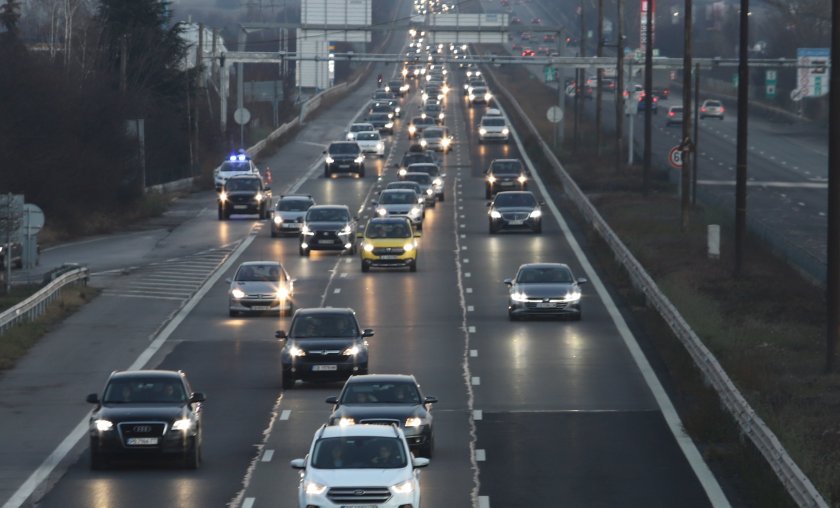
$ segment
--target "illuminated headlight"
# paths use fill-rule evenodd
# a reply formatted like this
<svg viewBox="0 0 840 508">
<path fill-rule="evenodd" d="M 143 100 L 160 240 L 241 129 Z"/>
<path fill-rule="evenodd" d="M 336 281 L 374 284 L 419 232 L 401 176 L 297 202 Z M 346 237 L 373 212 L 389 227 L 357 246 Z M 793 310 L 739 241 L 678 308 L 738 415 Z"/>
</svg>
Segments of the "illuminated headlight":
<svg viewBox="0 0 840 508">
<path fill-rule="evenodd" d="M 306 356 L 306 352 L 297 346 L 291 346 L 288 351 L 290 356 L 293 357 L 301 357 Z"/>
<path fill-rule="evenodd" d="M 441 145 L 445 147 L 449 146 L 451 143 L 451 139 L 443 137 L 441 141 Z"/>
<path fill-rule="evenodd" d="M 434 193 L 433 189 L 431 188 L 427 188 L 426 191 L 427 195 L 432 196 Z"/>
<path fill-rule="evenodd" d="M 444 113 L 440 113 L 438 116 L 439 119 L 442 120 L 445 118 L 445 114 Z"/>
<path fill-rule="evenodd" d="M 468 71 L 467 70 L 466 75 L 468 78 L 472 76 L 473 72 L 472 71 Z M 465 87 L 467 86 L 466 84 Z"/>
<path fill-rule="evenodd" d="M 443 182 L 441 178 L 437 178 L 433 181 L 433 185 L 438 186 L 444 185 L 443 184 Z"/>
<path fill-rule="evenodd" d="M 276 225 L 280 225 L 284 222 L 283 221 L 282 217 L 278 215 L 274 215 L 273 220 L 274 224 Z"/>
<path fill-rule="evenodd" d="M 469 100 L 474 102 L 475 98 L 474 94 L 470 93 L 469 96 Z"/>
<path fill-rule="evenodd" d="M 421 118 L 425 119 L 427 117 L 426 113 L 422 113 L 421 116 Z"/>
<path fill-rule="evenodd" d="M 406 480 L 406 481 L 398 484 L 391 487 L 390 488 L 394 494 L 411 494 L 414 490 L 414 484 L 413 480 Z"/>
<path fill-rule="evenodd" d="M 219 199 L 222 203 L 223 202 L 227 200 L 227 196 L 226 192 L 222 191 L 219 195 Z"/>
<path fill-rule="evenodd" d="M 301 229 L 301 233 L 304 235 L 311 235 L 315 233 L 308 227 L 309 226 L 304 225 Z"/>
<path fill-rule="evenodd" d="M 258 202 L 263 200 L 264 196 L 262 193 L 258 192 L 255 196 L 255 200 L 258 201 Z"/>
<path fill-rule="evenodd" d="M 412 207 L 409 213 L 410 215 L 415 216 L 419 216 L 422 212 L 420 208 L 415 206 L 416 207 Z"/>
<path fill-rule="evenodd" d="M 351 229 L 350 225 L 347 225 L 338 233 L 341 235 L 348 235 L 352 233 L 352 227 Z"/>
<path fill-rule="evenodd" d="M 482 128 L 479 129 L 479 134 L 482 135 L 486 135 L 487 131 L 486 129 L 482 127 Z"/>
<path fill-rule="evenodd" d="M 387 211 L 385 208 L 380 208 L 382 207 L 376 209 L 376 211 L 377 215 L 382 216 L 386 216 L 388 212 Z"/>
<path fill-rule="evenodd" d="M 522 184 L 526 183 L 527 179 L 527 177 L 523 175 L 522 175 L 518 177 L 518 182 Z"/>
<path fill-rule="evenodd" d="M 464 84 L 463 87 L 466 90 L 468 90 L 469 86 L 469 84 Z"/>
<path fill-rule="evenodd" d="M 307 495 L 322 495 L 327 490 L 327 486 L 311 481 L 307 481 L 305 485 L 305 491 Z"/>
<path fill-rule="evenodd" d="M 573 289 L 575 290 L 570 290 L 565 296 L 565 301 L 568 302 L 575 302 L 580 300 L 581 296 L 579 289 Z"/>
<path fill-rule="evenodd" d="M 400 168 L 399 172 L 399 176 L 404 177 L 407 173 L 407 169 L 405 168 Z"/>
<path fill-rule="evenodd" d="M 420 145 L 425 148 L 428 145 L 428 141 L 425 139 L 421 139 L 420 141 Z"/>
<path fill-rule="evenodd" d="M 95 427 L 97 431 L 103 432 L 113 430 L 113 422 L 106 420 L 102 419 L 98 419 L 93 422 L 93 426 Z"/>
<path fill-rule="evenodd" d="M 415 134 L 417 130 L 416 126 L 412 125 L 410 125 L 408 130 L 410 134 Z"/>
<path fill-rule="evenodd" d="M 414 244 L 410 242 L 409 242 L 405 244 L 403 248 L 404 248 L 405 252 L 409 252 L 413 250 L 414 248 Z"/>
<path fill-rule="evenodd" d="M 355 356 L 359 354 L 360 353 L 360 349 L 358 346 L 354 345 L 345 349 L 342 353 L 343 355 L 348 356 Z"/>
<path fill-rule="evenodd" d="M 325 158 L 325 162 L 328 164 L 332 164 L 334 163 L 334 159 L 330 156 L 328 154 Z"/>
<path fill-rule="evenodd" d="M 354 161 L 355 163 L 360 164 L 365 160 L 365 158 L 364 154 L 361 154 L 355 158 Z"/>
<path fill-rule="evenodd" d="M 340 426 L 346 426 L 355 425 L 355 419 L 348 417 L 342 417 L 338 420 L 337 424 Z"/>
<path fill-rule="evenodd" d="M 384 151 L 384 143 L 380 141 L 379 143 L 378 141 L 376 147 L 377 151 Z"/>
<path fill-rule="evenodd" d="M 423 422 L 422 418 L 418 417 L 414 416 L 416 417 L 408 417 L 405 423 L 405 427 L 409 428 L 413 428 L 420 427 L 423 423 Z"/>
<path fill-rule="evenodd" d="M 418 76 L 420 74 L 420 70 L 418 69 L 414 69 L 414 72 L 413 72 L 415 76 Z M 419 50 L 418 51 L 419 53 Z"/>
<path fill-rule="evenodd" d="M 532 211 L 529 216 L 531 218 L 538 218 L 542 216 L 541 210 L 537 209 Z"/>
<path fill-rule="evenodd" d="M 424 102 L 427 101 L 429 97 L 427 93 L 424 92 L 421 97 Z"/>
<path fill-rule="evenodd" d="M 518 302 L 524 302 L 528 299 L 527 295 L 521 292 L 517 291 L 513 292 L 512 292 L 510 296 L 513 301 Z"/>
<path fill-rule="evenodd" d="M 405 85 L 401 86 L 400 90 L 404 92 L 408 91 L 410 87 L 406 84 L 403 84 Z"/>
<path fill-rule="evenodd" d="M 236 299 L 241 299 L 245 297 L 245 293 L 240 289 L 238 288 L 234 288 L 236 289 L 231 290 L 231 296 Z"/>
<path fill-rule="evenodd" d="M 393 119 L 394 115 L 394 113 L 388 113 L 388 117 L 389 119 Z"/>
<path fill-rule="evenodd" d="M 191 429 L 193 425 L 192 419 L 187 418 L 182 418 L 175 421 L 172 426 L 172 430 L 179 431 L 187 431 Z"/>
<path fill-rule="evenodd" d="M 385 124 L 385 128 L 388 129 L 392 129 L 394 126 L 394 122 L 388 122 Z"/>
<path fill-rule="evenodd" d="M 370 243 L 364 243 L 363 245 L 363 249 L 367 252 L 372 252 L 374 249 L 374 245 Z"/>
<path fill-rule="evenodd" d="M 500 219 L 502 216 L 500 212 L 496 210 L 492 210 L 490 213 L 490 217 L 494 219 Z"/>
<path fill-rule="evenodd" d="M 443 100 L 444 96 L 444 95 L 439 93 L 437 96 L 438 101 L 439 101 Z"/>
<path fill-rule="evenodd" d="M 281 287 L 276 291 L 276 295 L 279 299 L 284 300 L 288 298 L 289 296 L 289 291 L 286 287 Z"/>
<path fill-rule="evenodd" d="M 348 133 L 346 136 L 346 138 L 349 142 L 350 141 L 354 140 L 355 136 L 354 133 Z"/>
<path fill-rule="evenodd" d="M 488 182 L 491 183 L 495 183 L 496 179 L 494 176 L 491 175 L 487 177 Z"/>
<path fill-rule="evenodd" d="M 509 135 L 509 130 L 506 126 L 505 128 L 503 128 L 501 132 L 502 132 L 503 135 Z"/>
<path fill-rule="evenodd" d="M 485 101 L 490 101 L 490 100 L 492 97 L 493 96 L 489 93 L 485 93 L 484 97 Z"/>
<path fill-rule="evenodd" d="M 398 106 L 397 106 L 394 111 L 397 115 L 401 112 L 401 108 Z"/>
</svg>

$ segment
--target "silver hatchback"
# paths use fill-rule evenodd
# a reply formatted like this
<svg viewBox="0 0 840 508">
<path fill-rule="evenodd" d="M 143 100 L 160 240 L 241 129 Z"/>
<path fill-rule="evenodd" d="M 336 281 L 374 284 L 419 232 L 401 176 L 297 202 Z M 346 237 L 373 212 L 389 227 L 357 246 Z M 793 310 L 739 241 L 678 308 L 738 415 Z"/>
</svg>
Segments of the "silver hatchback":
<svg viewBox="0 0 840 508">
<path fill-rule="evenodd" d="M 231 317 L 244 313 L 270 312 L 290 316 L 294 308 L 293 299 L 294 281 L 279 262 L 271 261 L 252 261 L 243 263 L 239 266 L 233 279 L 227 279 L 230 285 L 229 292 L 229 313 Z"/>
</svg>

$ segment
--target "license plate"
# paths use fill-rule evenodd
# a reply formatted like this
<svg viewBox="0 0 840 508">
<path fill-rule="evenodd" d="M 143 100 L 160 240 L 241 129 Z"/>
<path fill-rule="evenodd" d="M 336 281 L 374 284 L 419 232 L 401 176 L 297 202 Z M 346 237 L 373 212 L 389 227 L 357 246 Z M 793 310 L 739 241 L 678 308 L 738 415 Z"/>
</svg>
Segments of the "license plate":
<svg viewBox="0 0 840 508">
<path fill-rule="evenodd" d="M 337 371 L 337 365 L 314 365 L 312 368 L 313 371 Z"/>
<path fill-rule="evenodd" d="M 538 308 L 554 308 L 556 307 L 556 303 L 552 302 L 538 302 L 536 306 Z"/>
<path fill-rule="evenodd" d="M 341 507 L 339 508 L 378 508 L 378 505 L 341 505 Z"/>
<path fill-rule="evenodd" d="M 339 168 L 345 169 L 349 169 L 350 165 L 348 164 L 342 164 L 338 166 L 340 167 Z"/>
<path fill-rule="evenodd" d="M 298 223 L 284 223 L 282 226 L 283 228 L 288 229 L 300 229 L 301 225 Z"/>
<path fill-rule="evenodd" d="M 513 182 L 509 181 L 502 181 L 501 183 L 500 181 L 500 186 L 513 186 Z"/>
<path fill-rule="evenodd" d="M 251 309 L 253 310 L 262 311 L 266 311 L 271 309 L 271 307 L 269 306 L 252 306 Z"/>
<path fill-rule="evenodd" d="M 247 205 L 234 205 L 234 207 L 233 208 L 238 210 L 241 209 L 246 209 L 247 207 Z"/>
<path fill-rule="evenodd" d="M 127 445 L 133 446 L 152 445 L 158 445 L 158 437 L 146 437 L 144 438 L 127 438 Z"/>
<path fill-rule="evenodd" d="M 397 255 L 381 255 L 378 257 L 382 260 L 394 260 L 399 258 L 399 256 Z"/>
<path fill-rule="evenodd" d="M 317 243 L 320 244 L 333 244 L 335 243 L 334 240 L 318 240 Z"/>
<path fill-rule="evenodd" d="M 524 224 L 524 221 L 522 220 L 511 220 L 507 222 L 511 225 L 520 225 Z"/>
</svg>

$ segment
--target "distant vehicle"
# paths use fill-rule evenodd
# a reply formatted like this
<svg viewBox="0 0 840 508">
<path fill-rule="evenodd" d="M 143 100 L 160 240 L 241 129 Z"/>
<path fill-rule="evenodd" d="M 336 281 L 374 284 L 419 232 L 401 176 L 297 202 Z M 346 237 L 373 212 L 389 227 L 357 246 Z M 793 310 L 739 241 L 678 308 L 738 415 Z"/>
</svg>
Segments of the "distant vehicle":
<svg viewBox="0 0 840 508">
<path fill-rule="evenodd" d="M 360 123 L 353 123 L 350 127 L 346 136 L 346 138 L 349 142 L 355 140 L 355 136 L 357 132 L 360 132 L 376 130 L 372 124 L 367 122 L 362 122 Z"/>
<path fill-rule="evenodd" d="M 415 163 L 408 166 L 407 170 L 407 174 L 414 173 L 424 173 L 430 176 L 432 180 L 432 188 L 434 192 L 434 196 L 440 201 L 445 201 L 444 184 L 444 179 L 446 175 L 440 172 L 440 167 L 434 163 Z"/>
<path fill-rule="evenodd" d="M 575 278 L 571 270 L 566 264 L 556 263 L 531 263 L 521 265 L 513 279 L 505 279 L 504 283 L 509 287 L 508 316 L 511 321 L 527 316 L 547 315 L 568 316 L 576 320 L 580 320 L 582 315 L 580 302 L 581 296 L 580 285 L 589 282 L 584 278 Z"/>
<path fill-rule="evenodd" d="M 652 94 L 660 100 L 667 100 L 670 94 L 670 90 L 666 87 L 652 87 Z"/>
<path fill-rule="evenodd" d="M 309 195 L 282 195 L 277 202 L 271 217 L 271 236 L 275 237 L 290 234 L 295 236 L 299 235 L 303 222 L 304 217 L 309 208 L 315 205 L 314 199 Z"/>
<path fill-rule="evenodd" d="M 490 166 L 485 174 L 485 199 L 491 199 L 496 192 L 508 190 L 527 190 L 527 185 L 529 177 L 528 172 L 520 159 L 496 159 L 491 162 Z"/>
<path fill-rule="evenodd" d="M 436 124 L 440 125 L 444 123 L 445 118 L 445 114 L 440 104 L 426 104 L 423 108 L 421 116 L 424 116 L 432 118 Z"/>
<path fill-rule="evenodd" d="M 424 149 L 420 144 L 415 144 L 410 147 L 409 151 L 405 152 L 401 161 L 398 167 L 398 175 L 401 180 L 407 172 L 407 169 L 410 164 L 419 163 L 423 162 L 437 164 L 437 159 L 432 151 Z"/>
<path fill-rule="evenodd" d="M 532 33 L 530 32 L 522 32 L 520 35 L 520 40 L 524 41 L 528 41 L 532 40 Z"/>
<path fill-rule="evenodd" d="M 468 96 L 469 100 L 469 104 L 471 107 L 477 104 L 489 104 L 492 98 L 492 95 L 486 87 L 482 86 L 476 86 L 471 88 Z"/>
<path fill-rule="evenodd" d="M 381 133 L 394 134 L 394 120 L 386 113 L 370 113 L 367 118 L 367 122 L 373 126 L 377 130 Z"/>
<path fill-rule="evenodd" d="M 543 42 L 555 42 L 556 40 L 556 36 L 553 34 L 544 34 L 543 37 Z"/>
<path fill-rule="evenodd" d="M 512 50 L 517 51 L 521 50 L 522 48 L 521 44 L 514 42 L 513 44 L 512 42 L 511 48 Z"/>
<path fill-rule="evenodd" d="M 330 143 L 329 148 L 322 153 L 325 155 L 325 167 L 324 174 L 326 178 L 330 178 L 333 174 L 340 173 L 354 173 L 361 178 L 365 176 L 365 157 L 359 145 L 354 141 L 338 141 Z"/>
<path fill-rule="evenodd" d="M 723 105 L 720 101 L 716 100 L 705 100 L 701 105 L 699 113 L 700 119 L 703 119 L 707 117 L 714 117 L 722 120 L 724 119 L 725 109 Z"/>
<path fill-rule="evenodd" d="M 415 172 L 408 171 L 403 178 L 404 180 L 416 182 L 420 185 L 422 195 L 425 197 L 425 205 L 429 207 L 434 208 L 436 204 L 437 200 L 433 182 L 434 178 L 427 173 Z"/>
<path fill-rule="evenodd" d="M 421 189 L 401 189 L 392 188 L 382 190 L 377 198 L 371 202 L 375 208 L 375 214 L 380 217 L 405 217 L 409 218 L 416 229 L 421 230 L 424 212 L 424 206 L 420 201 L 418 193 Z M 402 182 L 392 182 L 395 183 L 404 183 Z"/>
<path fill-rule="evenodd" d="M 521 55 L 521 56 L 526 57 L 532 57 L 536 55 L 536 52 L 532 49 L 527 47 L 522 50 Z"/>
<path fill-rule="evenodd" d="M 478 126 L 479 140 L 479 144 L 489 140 L 501 141 L 507 143 L 509 140 L 510 130 L 504 117 L 498 116 L 488 116 L 484 115 L 481 119 Z"/>
<path fill-rule="evenodd" d="M 290 316 L 294 307 L 293 298 L 294 282 L 281 264 L 275 261 L 249 261 L 241 264 L 232 279 L 228 279 L 229 285 L 229 315 L 233 317 L 239 314 L 270 312 Z"/>
<path fill-rule="evenodd" d="M 13 267 L 22 268 L 23 264 L 22 254 L 23 252 L 22 243 L 12 241 L 10 250 L 11 254 L 8 257 L 11 261 Z M 7 248 L 6 244 L 0 244 L 0 270 L 6 270 Z"/>
<path fill-rule="evenodd" d="M 641 112 L 645 111 L 646 105 L 645 96 L 645 92 L 637 93 L 638 100 L 637 105 L 637 111 Z M 651 100 L 651 110 L 654 114 L 658 114 L 658 103 L 659 99 L 655 96 L 652 95 Z"/>
<path fill-rule="evenodd" d="M 529 230 L 538 234 L 542 232 L 541 223 L 542 212 L 541 205 L 531 191 L 504 191 L 497 194 L 492 202 L 488 203 L 489 233 L 494 234 L 504 229 L 517 230 Z"/>
<path fill-rule="evenodd" d="M 228 178 L 239 175 L 259 175 L 259 171 L 257 167 L 250 158 L 244 152 L 236 154 L 231 154 L 228 159 L 221 164 L 214 172 L 214 183 L 216 191 L 219 192 Z"/>
<path fill-rule="evenodd" d="M 308 210 L 304 220 L 299 241 L 299 252 L 301 256 L 309 257 L 311 250 L 320 250 L 347 251 L 351 254 L 356 254 L 355 234 L 356 230 L 356 219 L 350 212 L 349 208 L 345 205 L 315 205 Z"/>
<path fill-rule="evenodd" d="M 355 142 L 359 145 L 363 153 L 372 153 L 377 155 L 378 157 L 383 158 L 385 154 L 385 144 L 378 130 L 373 130 L 375 131 L 361 132 L 357 133 Z"/>
<path fill-rule="evenodd" d="M 447 153 L 451 148 L 452 138 L 447 127 L 430 127 L 423 130 L 420 137 L 420 143 L 422 147 L 431 150 Z"/>
<path fill-rule="evenodd" d="M 683 123 L 683 106 L 670 106 L 667 114 L 666 125 L 681 124 Z"/>
<path fill-rule="evenodd" d="M 539 47 L 538 47 L 537 51 L 538 53 L 546 56 L 550 55 L 551 51 L 551 49 L 547 47 L 543 46 Z"/>
<path fill-rule="evenodd" d="M 429 117 L 425 117 L 420 116 L 416 117 L 413 117 L 410 122 L 408 128 L 408 133 L 409 139 L 413 139 L 417 136 L 427 127 L 431 127 L 437 125 L 436 120 Z"/>
<path fill-rule="evenodd" d="M 217 196 L 218 220 L 228 220 L 232 214 L 256 214 L 261 219 L 270 219 L 271 195 L 271 187 L 263 182 L 259 175 L 243 174 L 227 178 L 221 191 Z"/>
<path fill-rule="evenodd" d="M 522 19 L 516 16 L 513 16 L 510 20 L 510 25 L 521 25 L 522 23 Z"/>
<path fill-rule="evenodd" d="M 185 374 L 180 371 L 158 370 L 135 370 L 112 372 L 100 396 L 94 392 L 87 396 L 87 402 L 96 405 L 89 418 L 90 469 L 98 470 L 108 467 L 113 459 L 123 457 L 147 459 L 165 457 L 177 459 L 188 469 L 197 469 L 201 461 L 203 429 L 202 421 L 204 394 L 192 391 Z"/>
<path fill-rule="evenodd" d="M 533 17 L 531 21 L 531 24 L 535 25 L 539 25 L 543 23 L 542 22 L 541 18 L 537 17 Z"/>
<path fill-rule="evenodd" d="M 412 221 L 404 216 L 402 217 L 382 217 L 370 219 L 363 233 L 359 233 L 361 244 L 361 272 L 368 272 L 371 267 L 408 267 L 409 271 L 417 272 L 417 255 L 419 244 L 416 239 L 422 235 L 419 231 L 415 232 Z M 393 191 L 406 194 L 405 199 L 411 207 L 419 212 L 417 203 L 412 203 L 416 198 L 412 191 Z"/>
</svg>

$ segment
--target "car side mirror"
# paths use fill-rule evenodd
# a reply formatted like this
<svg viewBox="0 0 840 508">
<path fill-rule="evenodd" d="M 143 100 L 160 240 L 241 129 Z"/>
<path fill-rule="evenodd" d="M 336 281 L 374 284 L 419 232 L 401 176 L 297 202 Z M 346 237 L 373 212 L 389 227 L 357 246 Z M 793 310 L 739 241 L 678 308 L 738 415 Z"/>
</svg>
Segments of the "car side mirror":
<svg viewBox="0 0 840 508">
<path fill-rule="evenodd" d="M 365 237 L 363 232 L 357 232 L 356 235 L 356 237 L 360 239 Z"/>
<path fill-rule="evenodd" d="M 92 393 L 88 395 L 87 394 L 86 401 L 88 403 L 95 404 L 99 404 L 99 399 L 97 394 L 96 393 Z"/>
<path fill-rule="evenodd" d="M 412 466 L 415 468 L 422 468 L 428 466 L 430 462 L 429 459 L 421 457 L 417 457 L 419 458 L 412 458 Z"/>
<path fill-rule="evenodd" d="M 364 337 L 370 337 L 374 336 L 374 330 L 372 329 L 364 329 L 362 335 Z"/>
<path fill-rule="evenodd" d="M 432 396 L 426 396 L 424 400 L 424 404 L 430 404 L 437 403 L 438 401 L 438 399 L 436 397 Z"/>
<path fill-rule="evenodd" d="M 283 330 L 277 330 L 275 333 L 275 337 L 279 339 L 286 339 L 287 337 L 286 332 Z"/>
<path fill-rule="evenodd" d="M 580 284 L 584 284 L 588 283 L 588 279 L 581 277 L 577 279 L 577 283 Z"/>
<path fill-rule="evenodd" d="M 338 400 L 336 396 L 331 396 L 325 399 L 325 401 L 326 403 L 331 404 L 337 404 L 338 402 Z"/>
<path fill-rule="evenodd" d="M 196 392 L 191 395 L 191 396 L 189 400 L 191 403 L 197 403 L 204 402 L 206 399 L 205 394 L 201 392 Z"/>
<path fill-rule="evenodd" d="M 539 204 L 541 206 L 546 206 L 546 205 L 545 201 L 540 201 Z"/>
<path fill-rule="evenodd" d="M 422 236 L 422 232 L 418 231 L 415 231 L 414 233 L 414 237 L 417 238 L 423 237 Z"/>
<path fill-rule="evenodd" d="M 326 155 L 327 153 L 327 151 L 325 150 L 321 153 Z"/>
<path fill-rule="evenodd" d="M 486 204 L 487 207 L 490 207 L 492 204 L 493 203 L 488 201 Z"/>
<path fill-rule="evenodd" d="M 299 458 L 298 459 L 294 459 L 290 461 L 290 466 L 294 469 L 302 470 L 305 469 L 305 459 Z"/>
<path fill-rule="evenodd" d="M 507 278 L 503 280 L 504 284 L 508 286 L 512 286 L 513 282 L 514 281 L 510 278 Z"/>
<path fill-rule="evenodd" d="M 264 190 L 269 191 L 271 190 L 271 185 L 265 185 L 264 188 Z"/>
</svg>

